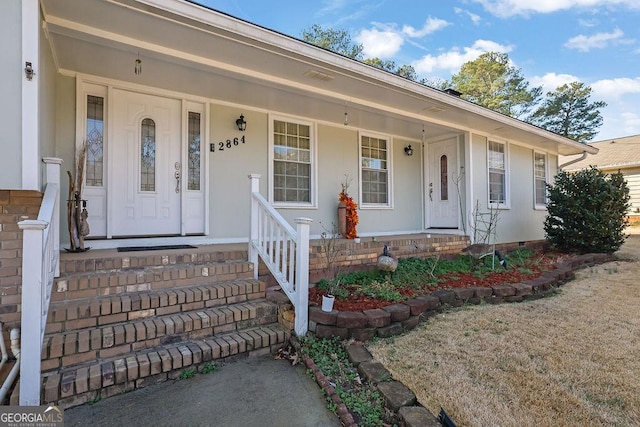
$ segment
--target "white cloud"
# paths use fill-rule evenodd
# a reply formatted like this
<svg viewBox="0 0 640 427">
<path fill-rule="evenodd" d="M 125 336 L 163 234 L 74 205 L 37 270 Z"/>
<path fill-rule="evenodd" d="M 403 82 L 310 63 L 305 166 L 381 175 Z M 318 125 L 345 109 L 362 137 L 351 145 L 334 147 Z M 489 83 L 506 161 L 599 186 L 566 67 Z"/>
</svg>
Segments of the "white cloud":
<svg viewBox="0 0 640 427">
<path fill-rule="evenodd" d="M 594 96 L 598 99 L 611 100 L 617 99 L 625 95 L 640 94 L 640 77 L 635 78 L 625 78 L 605 79 L 594 82 L 590 86 L 592 87 Z"/>
<path fill-rule="evenodd" d="M 576 81 L 581 81 L 578 77 L 568 74 L 564 74 L 548 73 L 543 76 L 536 76 L 532 77 L 529 81 L 533 87 L 542 86 L 543 90 L 543 93 L 554 91 L 558 87 Z"/>
<path fill-rule="evenodd" d="M 616 28 L 612 33 L 598 33 L 590 36 L 580 35 L 573 37 L 566 42 L 564 46 L 570 49 L 576 49 L 582 52 L 587 52 L 592 49 L 601 49 L 606 47 L 611 44 L 615 44 L 626 41 L 622 38 L 624 34 L 622 30 Z"/>
<path fill-rule="evenodd" d="M 467 10 L 457 7 L 455 7 L 454 10 L 455 13 L 461 15 L 459 14 L 467 15 L 473 23 L 474 25 L 478 25 L 481 21 L 481 17 L 479 15 L 475 14 L 472 13 Z"/>
<path fill-rule="evenodd" d="M 529 15 L 535 13 L 548 13 L 575 8 L 585 8 L 610 7 L 618 5 L 636 9 L 640 8 L 640 2 L 637 0 L 472 0 L 481 4 L 486 10 L 495 15 L 501 17 L 508 17 L 516 15 Z"/>
<path fill-rule="evenodd" d="M 363 52 L 366 57 L 375 57 L 383 59 L 392 58 L 400 49 L 404 41 L 403 37 L 394 29 L 388 26 L 384 27 L 379 24 L 375 24 L 380 28 L 364 29 L 355 38 L 356 42 L 363 45 Z"/>
<path fill-rule="evenodd" d="M 482 54 L 491 51 L 503 53 L 507 53 L 511 51 L 513 47 L 486 40 L 477 40 L 472 46 L 462 48 L 462 50 L 458 48 L 454 48 L 450 51 L 436 55 L 427 55 L 412 63 L 415 69 L 418 74 L 425 74 L 440 70 L 451 72 L 457 72 L 461 65 L 466 62 L 474 60 Z"/>
<path fill-rule="evenodd" d="M 437 31 L 451 24 L 444 20 L 428 17 L 425 23 L 421 29 L 417 30 L 413 27 L 409 25 L 404 25 L 401 32 L 409 37 L 416 38 L 421 38 L 427 35 Z"/>
</svg>

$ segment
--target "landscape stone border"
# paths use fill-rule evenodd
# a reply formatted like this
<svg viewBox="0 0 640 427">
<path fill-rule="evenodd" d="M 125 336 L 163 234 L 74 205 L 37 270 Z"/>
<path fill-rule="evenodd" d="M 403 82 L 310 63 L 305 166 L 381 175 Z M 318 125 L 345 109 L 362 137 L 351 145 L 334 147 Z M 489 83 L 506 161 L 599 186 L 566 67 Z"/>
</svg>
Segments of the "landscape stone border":
<svg viewBox="0 0 640 427">
<path fill-rule="evenodd" d="M 556 268 L 525 282 L 484 287 L 465 288 L 435 291 L 430 294 L 379 309 L 367 310 L 360 312 L 322 312 L 319 307 L 309 307 L 309 331 L 319 338 L 330 338 L 334 336 L 353 340 L 344 347 L 352 364 L 356 366 L 361 376 L 376 387 L 383 397 L 387 409 L 392 412 L 408 427 L 434 427 L 441 426 L 439 419 L 420 404 L 412 391 L 402 383 L 393 379 L 391 375 L 381 363 L 375 361 L 362 342 L 377 337 L 384 338 L 401 334 L 414 328 L 421 322 L 452 307 L 459 307 L 466 304 L 517 302 L 539 299 L 553 294 L 557 288 L 575 277 L 576 270 L 618 259 L 611 255 L 597 253 L 576 256 L 561 261 Z M 354 418 L 335 391 L 327 379 L 308 355 L 304 355 L 303 360 L 308 369 L 312 371 L 317 383 L 336 406 L 338 416 L 343 424 L 348 427 L 356 426 Z M 292 334 L 293 345 L 299 351 L 300 345 Z"/>
</svg>

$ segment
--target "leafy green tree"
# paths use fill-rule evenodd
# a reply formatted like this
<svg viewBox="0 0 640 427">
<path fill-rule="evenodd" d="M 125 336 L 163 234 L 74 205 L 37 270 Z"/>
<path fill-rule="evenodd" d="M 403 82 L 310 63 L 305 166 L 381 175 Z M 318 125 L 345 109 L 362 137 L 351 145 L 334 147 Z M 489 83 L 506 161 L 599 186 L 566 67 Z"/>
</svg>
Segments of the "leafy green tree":
<svg viewBox="0 0 640 427">
<path fill-rule="evenodd" d="M 590 141 L 597 134 L 597 130 L 604 122 L 599 110 L 607 105 L 604 101 L 589 102 L 592 88 L 579 81 L 557 87 L 555 91 L 547 93 L 546 98 L 541 107 L 537 109 L 531 117 L 531 122 L 543 128 L 580 142 Z"/>
<path fill-rule="evenodd" d="M 329 28 L 325 28 L 315 23 L 310 29 L 303 30 L 302 35 L 302 39 L 307 42 L 339 54 L 358 60 L 362 59 L 363 52 L 363 48 L 362 44 L 357 44 L 353 42 L 348 32 L 344 30 L 336 30 Z"/>
<path fill-rule="evenodd" d="M 481 55 L 476 59 L 463 64 L 459 72 L 453 75 L 450 82 L 454 89 L 462 93 L 462 98 L 512 117 L 523 118 L 527 115 L 539 100 L 542 93 L 541 87 L 529 88 L 529 83 L 522 75 L 520 70 L 511 65 L 507 53 L 488 52 Z"/>
<path fill-rule="evenodd" d="M 367 58 L 362 61 L 363 62 L 374 67 L 393 73 L 395 73 L 398 68 L 395 62 L 391 60 L 384 60 L 377 58 Z"/>
<path fill-rule="evenodd" d="M 372 66 L 395 74 L 416 82 L 418 78 L 415 69 L 410 65 L 406 65 L 398 66 L 393 60 L 383 60 L 379 58 L 367 58 L 363 59 L 363 48 L 362 44 L 357 44 L 353 42 L 349 33 L 343 30 L 334 30 L 330 28 L 324 28 L 317 24 L 315 24 L 309 29 L 302 31 L 302 39 L 307 42 L 334 52 L 339 53 L 353 59 L 361 61 Z"/>
<path fill-rule="evenodd" d="M 592 166 L 574 173 L 562 171 L 557 174 L 553 185 L 548 185 L 548 212 L 544 224 L 545 235 L 551 245 L 562 251 L 584 253 L 612 253 L 619 249 L 625 239 L 624 229 L 627 223 L 626 215 L 629 208 L 629 189 L 623 175 L 619 172 L 608 175 Z"/>
</svg>

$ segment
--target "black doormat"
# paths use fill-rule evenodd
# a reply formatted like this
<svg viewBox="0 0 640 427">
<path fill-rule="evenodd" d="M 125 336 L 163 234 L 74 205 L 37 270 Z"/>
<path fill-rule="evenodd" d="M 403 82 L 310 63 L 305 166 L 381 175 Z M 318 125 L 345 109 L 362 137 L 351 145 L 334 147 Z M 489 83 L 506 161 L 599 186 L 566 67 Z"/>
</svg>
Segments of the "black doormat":
<svg viewBox="0 0 640 427">
<path fill-rule="evenodd" d="M 181 249 L 192 249 L 197 247 L 190 245 L 160 245 L 156 246 L 141 246 L 119 247 L 117 249 L 118 252 L 127 252 L 148 251 L 162 250 Z"/>
</svg>

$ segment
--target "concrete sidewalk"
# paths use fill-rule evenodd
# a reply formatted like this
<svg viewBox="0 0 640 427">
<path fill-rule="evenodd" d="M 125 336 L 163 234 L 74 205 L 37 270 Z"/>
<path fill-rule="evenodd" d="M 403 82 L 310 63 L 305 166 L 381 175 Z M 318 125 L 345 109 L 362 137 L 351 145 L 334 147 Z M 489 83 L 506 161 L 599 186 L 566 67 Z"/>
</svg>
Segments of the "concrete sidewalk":
<svg viewBox="0 0 640 427">
<path fill-rule="evenodd" d="M 211 374 L 199 374 L 190 379 L 170 381 L 106 399 L 94 404 L 89 404 L 65 410 L 65 426 L 120 426 L 124 425 L 147 426 L 240 426 L 244 427 L 261 426 L 296 427 L 307 426 L 311 427 L 340 426 L 339 420 L 327 407 L 327 403 L 316 383 L 306 374 L 304 365 L 291 366 L 287 360 L 275 360 L 269 356 L 242 360 L 222 365 Z"/>
</svg>

